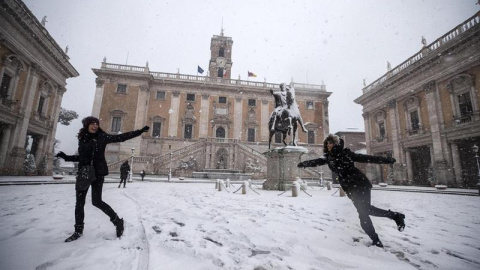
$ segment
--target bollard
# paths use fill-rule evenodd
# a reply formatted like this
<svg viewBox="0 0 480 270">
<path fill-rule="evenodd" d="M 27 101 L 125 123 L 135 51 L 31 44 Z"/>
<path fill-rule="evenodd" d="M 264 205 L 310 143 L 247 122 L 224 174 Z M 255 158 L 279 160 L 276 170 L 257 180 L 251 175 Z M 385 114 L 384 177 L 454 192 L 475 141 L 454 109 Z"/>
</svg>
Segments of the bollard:
<svg viewBox="0 0 480 270">
<path fill-rule="evenodd" d="M 250 179 L 248 179 L 248 186 L 251 187 L 252 185 L 252 180 Z"/>
<path fill-rule="evenodd" d="M 292 184 L 292 197 L 298 197 L 300 186 L 299 182 L 295 181 Z"/>
<path fill-rule="evenodd" d="M 220 180 L 218 182 L 218 191 L 222 191 L 222 186 L 223 182 L 224 181 Z"/>
<path fill-rule="evenodd" d="M 248 190 L 249 183 L 248 181 L 244 181 L 242 187 L 242 194 L 247 194 L 247 188 Z"/>
<path fill-rule="evenodd" d="M 331 190 L 332 188 L 332 183 L 329 181 L 325 182 L 327 183 L 327 190 Z"/>
<path fill-rule="evenodd" d="M 219 179 L 217 179 L 215 183 L 215 189 L 218 189 L 219 183 Z"/>
<path fill-rule="evenodd" d="M 228 177 L 226 180 L 226 187 L 230 187 L 230 180 Z"/>
<path fill-rule="evenodd" d="M 340 185 L 339 190 L 339 195 L 340 197 L 344 197 L 346 195 L 342 187 Z"/>
</svg>

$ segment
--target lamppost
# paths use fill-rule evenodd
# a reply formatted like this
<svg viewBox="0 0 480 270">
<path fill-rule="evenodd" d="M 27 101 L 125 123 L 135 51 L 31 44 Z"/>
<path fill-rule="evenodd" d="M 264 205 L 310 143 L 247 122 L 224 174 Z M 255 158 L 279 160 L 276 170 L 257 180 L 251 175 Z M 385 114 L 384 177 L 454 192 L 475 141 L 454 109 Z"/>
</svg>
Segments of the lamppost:
<svg viewBox="0 0 480 270">
<path fill-rule="evenodd" d="M 477 171 L 478 169 L 477 177 L 478 183 L 477 181 L 477 186 L 479 189 L 479 196 L 480 194 L 480 168 L 478 152 L 479 148 L 475 143 L 474 146 L 472 148 L 475 153 L 475 156 L 477 164 Z"/>
<path fill-rule="evenodd" d="M 133 172 L 134 158 L 133 160 L 134 156 L 135 148 L 132 148 L 131 150 L 132 154 L 131 159 L 131 167 L 129 181 L 130 182 L 134 181 L 132 179 Z"/>
<path fill-rule="evenodd" d="M 171 179 L 172 173 L 171 175 L 171 170 L 172 156 L 172 152 L 170 152 L 169 157 L 170 157 L 169 168 L 168 181 L 172 180 Z"/>
</svg>

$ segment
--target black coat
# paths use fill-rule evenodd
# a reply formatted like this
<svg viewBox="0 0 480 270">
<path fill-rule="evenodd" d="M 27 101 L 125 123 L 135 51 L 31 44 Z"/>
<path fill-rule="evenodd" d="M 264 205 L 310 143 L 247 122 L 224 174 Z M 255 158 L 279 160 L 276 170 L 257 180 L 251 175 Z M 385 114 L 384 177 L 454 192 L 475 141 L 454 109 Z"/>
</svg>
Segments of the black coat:
<svg viewBox="0 0 480 270">
<path fill-rule="evenodd" d="M 325 153 L 324 158 L 321 158 L 300 162 L 297 167 L 313 167 L 328 164 L 329 169 L 338 175 L 339 182 L 346 193 L 353 189 L 362 188 L 371 188 L 372 185 L 367 177 L 359 169 L 354 166 L 354 162 L 368 163 L 385 164 L 395 163 L 395 159 L 388 157 L 366 155 L 353 153 L 350 149 L 343 147 L 343 140 L 341 139 L 339 145 L 335 145 L 331 152 Z"/>
<path fill-rule="evenodd" d="M 128 175 L 129 170 L 130 172 L 130 167 L 128 163 L 124 162 L 121 166 L 120 170 L 121 176 L 122 179 L 127 177 Z"/>
<path fill-rule="evenodd" d="M 88 132 L 81 137 L 79 139 L 78 155 L 66 156 L 65 161 L 79 162 L 78 166 L 79 168 L 89 164 L 92 160 L 92 151 L 93 153 L 93 164 L 95 169 L 96 175 L 100 176 L 104 176 L 109 174 L 107 163 L 105 157 L 105 149 L 107 144 L 112 143 L 123 142 L 125 141 L 141 135 L 143 131 L 137 130 L 117 135 L 108 134 L 101 130 L 99 130 L 95 133 L 88 133 Z"/>
</svg>

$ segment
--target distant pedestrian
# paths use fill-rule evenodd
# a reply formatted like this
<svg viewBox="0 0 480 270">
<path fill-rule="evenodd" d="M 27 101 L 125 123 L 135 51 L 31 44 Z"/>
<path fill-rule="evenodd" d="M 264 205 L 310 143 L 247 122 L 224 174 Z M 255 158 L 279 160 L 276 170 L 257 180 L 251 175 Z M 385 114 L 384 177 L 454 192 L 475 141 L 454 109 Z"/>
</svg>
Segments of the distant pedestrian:
<svg viewBox="0 0 480 270">
<path fill-rule="evenodd" d="M 141 181 L 143 181 L 146 174 L 144 170 L 142 170 L 140 174 L 141 178 Z"/>
<path fill-rule="evenodd" d="M 372 163 L 381 164 L 392 164 L 396 162 L 395 158 L 387 157 L 366 155 L 353 153 L 350 149 L 344 147 L 344 143 L 342 139 L 335 135 L 330 134 L 324 141 L 324 158 L 320 158 L 301 162 L 297 166 L 301 168 L 319 166 L 327 164 L 331 171 L 337 174 L 341 186 L 356 208 L 359 215 L 361 227 L 372 240 L 374 245 L 379 247 L 383 247 L 383 245 L 374 229 L 370 216 L 385 217 L 392 219 L 396 222 L 398 231 L 402 231 L 405 227 L 404 220 L 406 216 L 400 213 L 384 210 L 371 205 L 371 191 L 372 185 L 368 179 L 359 169 L 354 166 L 354 162 Z"/>
<path fill-rule="evenodd" d="M 124 187 L 123 185 L 124 189 L 126 186 L 126 182 L 128 175 L 130 172 L 130 167 L 128 161 L 127 159 L 121 166 L 120 171 L 120 180 L 121 178 L 118 188 L 120 188 L 123 181 Z"/>
<path fill-rule="evenodd" d="M 110 206 L 102 200 L 102 192 L 104 180 L 104 176 L 108 175 L 108 169 L 105 157 L 105 149 L 107 144 L 122 142 L 136 137 L 149 130 L 148 125 L 140 130 L 132 131 L 117 135 L 106 134 L 99 126 L 99 119 L 91 116 L 83 119 L 82 122 L 83 126 L 77 135 L 79 143 L 78 150 L 79 155 L 73 155 L 69 156 L 60 151 L 56 156 L 62 158 L 66 161 L 77 162 L 79 168 L 89 165 L 93 159 L 93 164 L 95 171 L 96 180 L 91 184 L 92 190 L 92 204 L 101 210 L 110 217 L 110 221 L 115 225 L 117 237 L 121 237 L 124 230 L 124 222 Z M 76 240 L 82 236 L 84 227 L 84 206 L 88 189 L 86 190 L 76 190 L 75 221 L 75 232 L 64 241 L 69 242 Z"/>
</svg>

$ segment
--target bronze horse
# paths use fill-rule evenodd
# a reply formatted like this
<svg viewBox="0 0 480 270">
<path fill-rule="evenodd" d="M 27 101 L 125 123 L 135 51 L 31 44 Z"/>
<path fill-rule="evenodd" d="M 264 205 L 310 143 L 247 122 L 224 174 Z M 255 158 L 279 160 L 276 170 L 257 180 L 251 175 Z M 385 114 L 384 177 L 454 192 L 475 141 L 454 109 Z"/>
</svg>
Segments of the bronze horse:
<svg viewBox="0 0 480 270">
<path fill-rule="evenodd" d="M 290 135 L 292 134 L 292 145 L 297 147 L 296 138 L 296 133 L 298 126 L 298 122 L 301 126 L 303 131 L 307 132 L 306 128 L 305 128 L 299 111 L 298 106 L 295 100 L 295 94 L 293 86 L 288 86 L 284 83 L 281 83 L 279 91 L 270 90 L 270 92 L 275 98 L 275 103 L 276 107 L 272 113 L 269 122 L 269 150 L 271 146 L 271 140 L 273 136 L 276 132 L 281 132 L 283 136 L 282 142 L 283 140 L 284 145 L 288 145 L 286 141 L 287 134 Z"/>
</svg>

